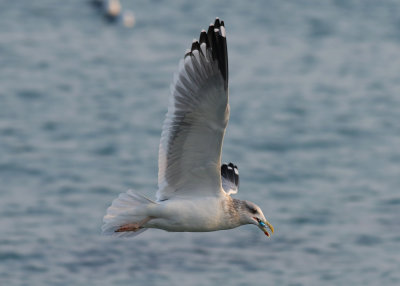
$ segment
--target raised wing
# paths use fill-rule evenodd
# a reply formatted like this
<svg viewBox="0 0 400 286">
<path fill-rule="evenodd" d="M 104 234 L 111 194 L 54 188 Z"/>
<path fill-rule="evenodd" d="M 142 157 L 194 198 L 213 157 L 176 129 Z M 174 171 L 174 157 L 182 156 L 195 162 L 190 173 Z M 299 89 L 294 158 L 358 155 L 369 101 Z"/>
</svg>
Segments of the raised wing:
<svg viewBox="0 0 400 286">
<path fill-rule="evenodd" d="M 222 186 L 227 195 L 235 194 L 238 192 L 239 184 L 239 174 L 238 167 L 232 163 L 228 163 L 230 164 L 223 164 L 221 167 Z"/>
<path fill-rule="evenodd" d="M 180 63 L 178 72 L 174 75 L 174 81 L 172 85 L 168 111 L 163 127 L 159 150 L 159 167 L 157 200 L 164 200 L 174 197 L 219 195 L 221 191 L 221 180 L 220 171 L 222 142 L 229 117 L 228 92 L 228 59 L 224 23 L 217 18 L 214 24 L 209 25 L 208 33 L 202 30 L 199 41 L 194 41 L 191 48 Z"/>
</svg>

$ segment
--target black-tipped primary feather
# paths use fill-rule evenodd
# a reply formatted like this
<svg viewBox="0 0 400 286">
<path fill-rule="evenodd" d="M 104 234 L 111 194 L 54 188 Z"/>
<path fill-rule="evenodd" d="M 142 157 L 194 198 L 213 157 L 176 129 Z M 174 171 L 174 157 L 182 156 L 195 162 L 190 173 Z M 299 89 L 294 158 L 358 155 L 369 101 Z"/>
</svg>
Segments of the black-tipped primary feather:
<svg viewBox="0 0 400 286">
<path fill-rule="evenodd" d="M 226 39 L 225 33 L 225 29 L 224 25 L 221 25 L 219 18 L 216 18 L 215 22 L 209 26 L 207 34 L 208 39 L 212 52 L 212 56 L 214 60 L 217 60 L 219 68 L 224 79 L 225 90 L 228 88 L 228 57 Z"/>
<path fill-rule="evenodd" d="M 230 164 L 223 164 L 221 167 L 221 176 L 226 179 L 228 180 L 236 186 L 240 185 L 239 184 L 239 174 L 237 166 L 232 163 L 228 163 Z"/>
<path fill-rule="evenodd" d="M 221 176 L 223 177 L 228 178 L 227 168 L 228 168 L 226 164 L 223 164 L 221 167 Z"/>
<path fill-rule="evenodd" d="M 235 194 L 238 192 L 239 184 L 239 174 L 237 166 L 231 163 L 227 164 L 222 164 L 221 168 L 221 172 L 222 186 L 227 195 Z"/>
<path fill-rule="evenodd" d="M 221 25 L 219 18 L 217 17 L 215 20 L 214 24 L 215 28 L 219 28 Z"/>
<path fill-rule="evenodd" d="M 200 50 L 200 45 L 198 41 L 195 41 L 192 43 L 191 52 L 193 52 L 193 50 Z"/>
<path fill-rule="evenodd" d="M 211 50 L 212 50 L 212 55 L 213 59 L 216 59 L 215 39 L 214 30 L 214 26 L 212 23 L 209 27 L 207 34 L 207 35 Z"/>
<path fill-rule="evenodd" d="M 200 44 L 205 43 L 206 43 L 207 47 L 209 47 L 209 44 L 207 36 L 207 32 L 203 30 L 200 34 L 199 40 Z"/>
</svg>

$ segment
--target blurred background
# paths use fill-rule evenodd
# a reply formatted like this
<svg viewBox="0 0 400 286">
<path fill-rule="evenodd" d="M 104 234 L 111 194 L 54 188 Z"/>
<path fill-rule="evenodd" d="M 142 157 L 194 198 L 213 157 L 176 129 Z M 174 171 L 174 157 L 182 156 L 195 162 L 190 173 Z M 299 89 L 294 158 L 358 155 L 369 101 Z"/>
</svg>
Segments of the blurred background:
<svg viewBox="0 0 400 286">
<path fill-rule="evenodd" d="M 121 0 L 122 11 L 131 11 L 135 25 L 126 25 L 123 21 L 104 16 L 104 11 L 90 1 L 76 0 L 66 1 L 43 0 L 39 1 L 0 1 L 0 285 L 220 285 L 400 285 L 400 1 L 386 1 L 293 1 L 145 1 Z M 150 230 L 131 240 L 121 240 L 102 237 L 99 232 L 105 210 L 119 193 L 131 188 L 153 198 L 157 187 L 157 164 L 159 137 L 167 107 L 170 81 L 185 51 L 216 16 L 224 20 L 227 30 L 230 76 L 231 117 L 224 143 L 223 160 L 239 165 L 241 184 L 237 197 L 258 203 L 277 232 L 269 239 L 253 225 L 211 233 L 169 233 L 159 230 Z"/>
</svg>

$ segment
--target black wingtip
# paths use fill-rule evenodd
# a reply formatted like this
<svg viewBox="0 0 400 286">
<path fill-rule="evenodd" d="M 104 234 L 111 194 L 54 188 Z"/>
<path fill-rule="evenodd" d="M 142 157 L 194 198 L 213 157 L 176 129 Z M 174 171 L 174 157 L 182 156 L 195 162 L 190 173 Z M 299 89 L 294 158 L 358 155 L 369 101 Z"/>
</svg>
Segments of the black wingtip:
<svg viewBox="0 0 400 286">
<path fill-rule="evenodd" d="M 207 48 L 210 47 L 210 44 L 208 40 L 207 33 L 205 30 L 202 30 L 202 32 L 200 34 L 199 40 L 200 44 L 205 43 L 206 43 L 206 46 Z"/>
<path fill-rule="evenodd" d="M 230 164 L 223 164 L 221 167 L 221 176 L 227 179 L 233 183 L 238 187 L 239 185 L 239 176 L 238 167 L 232 163 L 228 163 Z"/>
<path fill-rule="evenodd" d="M 214 40 L 213 38 L 214 30 L 214 26 L 215 25 L 211 24 L 210 25 L 207 32 L 207 36 L 209 44 L 210 44 L 211 48 L 213 48 L 213 44 Z"/>
<path fill-rule="evenodd" d="M 211 47 L 213 59 L 218 61 L 218 65 L 224 80 L 225 90 L 228 86 L 228 77 L 229 79 L 228 70 L 228 58 L 227 47 L 224 22 L 217 18 L 214 23 L 210 25 L 207 32 L 207 36 L 209 44 L 210 45 L 206 47 Z"/>
<path fill-rule="evenodd" d="M 228 58 L 226 38 L 225 32 L 224 21 L 220 21 L 220 19 L 216 18 L 214 23 L 210 24 L 207 32 L 204 30 L 201 31 L 200 36 L 198 41 L 193 41 L 192 45 L 190 50 L 186 52 L 184 58 L 192 54 L 193 50 L 199 50 L 201 53 L 200 45 L 206 42 L 206 48 L 211 50 L 212 59 L 218 61 L 218 67 L 224 80 L 224 86 L 226 90 L 228 87 Z"/>
<path fill-rule="evenodd" d="M 214 24 L 215 27 L 218 28 L 222 25 L 221 24 L 220 21 L 218 17 L 216 17 Z"/>
<path fill-rule="evenodd" d="M 192 52 L 195 50 L 200 50 L 200 45 L 198 41 L 194 41 L 192 44 L 191 51 Z"/>
</svg>

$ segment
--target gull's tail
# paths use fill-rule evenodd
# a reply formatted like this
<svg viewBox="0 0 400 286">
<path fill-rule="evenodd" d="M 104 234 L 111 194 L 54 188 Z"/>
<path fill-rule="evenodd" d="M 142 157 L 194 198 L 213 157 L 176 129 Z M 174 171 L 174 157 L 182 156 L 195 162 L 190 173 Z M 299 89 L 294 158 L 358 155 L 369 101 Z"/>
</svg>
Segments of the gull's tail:
<svg viewBox="0 0 400 286">
<path fill-rule="evenodd" d="M 126 193 L 122 193 L 113 201 L 111 206 L 107 210 L 107 212 L 103 219 L 102 233 L 105 235 L 109 235 L 119 237 L 130 237 L 135 236 L 147 230 L 147 228 L 142 228 L 141 225 L 148 221 L 148 216 L 145 214 L 149 204 L 156 204 L 155 202 L 140 194 L 135 194 L 132 190 L 128 190 Z"/>
</svg>

